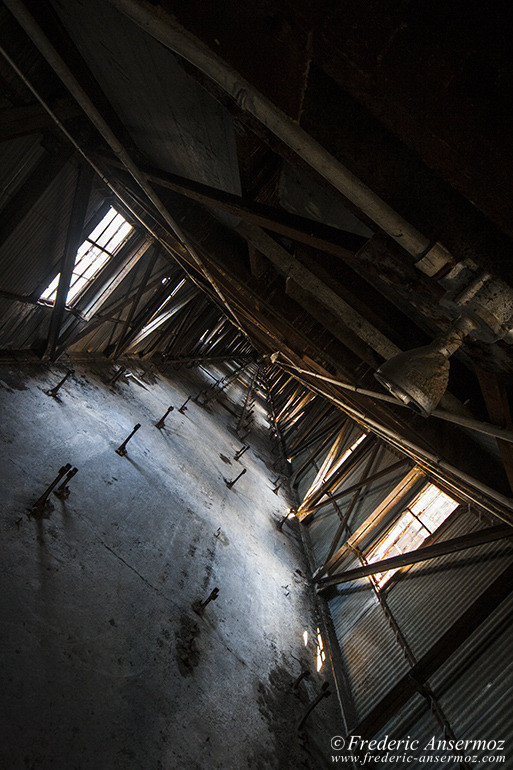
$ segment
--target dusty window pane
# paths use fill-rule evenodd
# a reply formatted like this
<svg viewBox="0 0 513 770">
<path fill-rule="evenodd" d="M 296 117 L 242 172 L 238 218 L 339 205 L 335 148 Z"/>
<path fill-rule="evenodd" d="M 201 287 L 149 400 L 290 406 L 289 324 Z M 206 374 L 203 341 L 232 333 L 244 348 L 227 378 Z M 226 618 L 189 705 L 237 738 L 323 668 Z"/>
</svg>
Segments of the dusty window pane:
<svg viewBox="0 0 513 770">
<path fill-rule="evenodd" d="M 66 299 L 66 305 L 71 305 L 87 286 L 95 277 L 122 244 L 133 228 L 112 206 L 102 220 L 78 248 L 69 289 Z M 55 302 L 60 275 L 58 274 L 41 295 L 40 299 L 50 302 Z"/>
</svg>

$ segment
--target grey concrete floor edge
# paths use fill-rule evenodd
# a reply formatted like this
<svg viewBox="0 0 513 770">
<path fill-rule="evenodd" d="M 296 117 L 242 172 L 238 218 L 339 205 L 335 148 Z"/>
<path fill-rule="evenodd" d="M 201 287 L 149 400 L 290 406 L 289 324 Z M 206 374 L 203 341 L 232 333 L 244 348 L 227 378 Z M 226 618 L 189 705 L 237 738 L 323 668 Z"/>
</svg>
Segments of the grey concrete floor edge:
<svg viewBox="0 0 513 770">
<path fill-rule="evenodd" d="M 142 382 L 126 377 L 109 387 L 113 364 L 74 362 L 75 371 L 54 399 L 44 394 L 66 373 L 65 365 L 0 364 L 0 477 L 2 486 L 0 619 L 2 643 L 0 768 L 7 770 L 80 770 L 202 768 L 319 768 L 330 762 L 330 738 L 341 731 L 337 697 L 325 698 L 308 719 L 306 740 L 298 739 L 296 724 L 331 672 L 315 670 L 315 641 L 319 612 L 308 582 L 308 566 L 298 533 L 291 529 L 280 534 L 274 525 L 290 505 L 283 490 L 272 493 L 267 415 L 263 396 L 256 401 L 254 430 L 247 440 L 251 447 L 238 462 L 232 458 L 242 444 L 233 432 L 233 411 L 242 404 L 245 389 L 236 381 L 221 398 L 205 409 L 191 401 L 183 415 L 176 408 L 222 374 L 223 370 L 144 371 L 134 363 L 133 371 Z M 51 494 L 51 507 L 40 520 L 28 514 L 31 507 L 66 462 L 77 468 L 65 500 Z M 220 594 L 197 616 L 191 605 L 207 598 L 215 587 Z M 114 451 L 138 422 L 141 426 L 128 444 L 126 457 Z M 306 666 L 314 672 L 294 693 L 291 683 Z M 174 406 L 162 431 L 154 426 L 170 405 Z M 231 490 L 225 485 L 245 467 L 247 471 Z"/>
</svg>

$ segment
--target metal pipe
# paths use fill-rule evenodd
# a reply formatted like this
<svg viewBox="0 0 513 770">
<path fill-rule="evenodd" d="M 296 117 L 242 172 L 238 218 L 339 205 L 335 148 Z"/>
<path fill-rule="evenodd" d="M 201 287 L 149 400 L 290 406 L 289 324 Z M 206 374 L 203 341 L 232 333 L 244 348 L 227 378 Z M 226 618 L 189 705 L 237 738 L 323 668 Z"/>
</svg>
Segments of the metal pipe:
<svg viewBox="0 0 513 770">
<path fill-rule="evenodd" d="M 248 112 L 339 191 L 413 256 L 419 259 L 430 250 L 430 241 L 396 212 L 291 119 L 261 94 L 236 71 L 203 43 L 179 25 L 175 19 L 159 7 L 158 12 L 148 4 L 135 0 L 108 0 L 108 2 L 131 19 L 146 32 L 166 47 L 191 63 L 216 83 L 235 100 L 241 110 Z M 444 248 L 437 244 L 435 248 Z"/>
<path fill-rule="evenodd" d="M 62 499 L 67 499 L 70 493 L 70 490 L 68 485 L 70 481 L 79 470 L 75 467 L 69 470 L 63 482 L 54 492 L 56 496 Z"/>
<path fill-rule="evenodd" d="M 216 600 L 219 594 L 219 588 L 214 588 L 206 599 L 202 601 L 201 600 L 197 600 L 192 604 L 192 608 L 195 613 L 201 616 L 209 603 Z"/>
<path fill-rule="evenodd" d="M 191 397 L 192 396 L 188 396 L 184 403 L 178 408 L 178 412 L 179 412 L 182 414 L 184 414 L 187 409 L 187 403 L 190 401 Z"/>
<path fill-rule="evenodd" d="M 244 468 L 236 478 L 230 481 L 225 478 L 224 479 L 226 486 L 230 489 L 232 489 L 235 484 L 247 471 L 248 470 Z"/>
<path fill-rule="evenodd" d="M 302 729 L 309 715 L 319 703 L 325 698 L 331 695 L 331 691 L 329 689 L 329 682 L 324 682 L 321 688 L 320 692 L 308 706 L 305 711 L 297 726 L 297 732 L 301 732 Z"/>
<path fill-rule="evenodd" d="M 294 681 L 292 685 L 292 690 L 297 691 L 300 684 L 303 680 L 311 677 L 311 671 L 308 669 L 304 669 Z"/>
<path fill-rule="evenodd" d="M 311 390 L 327 399 L 338 407 L 353 419 L 407 454 L 417 462 L 422 463 L 432 475 L 438 478 L 448 487 L 454 490 L 458 494 L 475 503 L 508 524 L 513 524 L 513 499 L 512 499 L 489 487 L 473 477 L 448 463 L 438 456 L 401 436 L 394 431 L 378 423 L 355 407 L 345 403 L 336 397 L 324 392 L 316 386 L 304 381 L 296 372 L 295 377 Z M 468 487 L 451 480 L 440 472 L 445 471 Z M 498 507 L 491 505 L 490 501 L 496 503 Z"/>
<path fill-rule="evenodd" d="M 509 430 L 505 428 L 440 409 L 436 409 L 429 415 L 452 423 L 508 442 L 513 444 L 513 431 Z M 369 390 L 343 382 L 339 380 L 321 375 L 286 363 L 284 367 L 287 372 L 287 367 L 301 373 L 306 374 L 315 378 L 334 385 L 342 389 L 383 401 L 407 408 L 411 408 L 393 396 L 383 393 Z"/>
<path fill-rule="evenodd" d="M 237 451 L 233 458 L 234 460 L 238 461 L 243 454 L 251 447 L 248 443 L 247 445 L 243 445 L 241 449 Z"/>
</svg>

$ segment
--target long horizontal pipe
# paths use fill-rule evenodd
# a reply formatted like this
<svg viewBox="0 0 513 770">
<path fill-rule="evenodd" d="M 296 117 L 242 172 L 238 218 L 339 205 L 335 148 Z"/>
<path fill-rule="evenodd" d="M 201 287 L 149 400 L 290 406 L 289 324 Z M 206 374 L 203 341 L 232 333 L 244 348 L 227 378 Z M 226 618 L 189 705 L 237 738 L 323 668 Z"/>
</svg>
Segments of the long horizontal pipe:
<svg viewBox="0 0 513 770">
<path fill-rule="evenodd" d="M 495 437 L 513 444 L 513 431 L 485 422 L 470 418 L 440 409 L 435 409 L 430 416 L 434 416 L 438 418 L 487 435 Z M 365 389 L 333 378 L 328 377 L 288 364 L 286 366 L 300 373 L 306 374 L 320 380 L 333 384 L 342 389 L 346 390 L 378 400 L 394 404 L 394 405 L 409 408 L 407 405 L 390 395 Z"/>
<path fill-rule="evenodd" d="M 385 426 L 378 423 L 355 407 L 344 402 L 332 395 L 323 391 L 311 383 L 302 379 L 300 375 L 296 372 L 295 377 L 303 383 L 306 387 L 328 399 L 351 417 L 377 435 L 382 437 L 418 462 L 423 463 L 430 472 L 458 494 L 474 502 L 508 524 L 513 524 L 513 500 L 481 482 L 475 478 L 455 467 L 438 456 L 412 442 Z M 442 472 L 446 472 L 463 484 L 459 484 L 447 478 Z M 498 507 L 491 505 L 489 501 L 496 503 Z"/>
<path fill-rule="evenodd" d="M 170 15 L 140 0 L 108 0 L 108 2 L 129 18 L 160 43 L 189 62 L 213 81 L 235 100 L 241 110 L 248 112 L 348 199 L 412 255 L 418 258 L 424 255 L 430 248 L 430 241 L 395 211 L 297 124 L 257 90 L 234 69 L 202 42 L 186 30 Z"/>
<path fill-rule="evenodd" d="M 325 578 L 317 578 L 318 590 L 323 590 L 328 587 L 340 584 L 393 569 L 429 560 L 438 557 L 479 546 L 486 543 L 513 537 L 513 527 L 506 525 L 500 525 L 475 532 L 463 536 L 413 550 L 407 553 L 381 560 Z"/>
</svg>

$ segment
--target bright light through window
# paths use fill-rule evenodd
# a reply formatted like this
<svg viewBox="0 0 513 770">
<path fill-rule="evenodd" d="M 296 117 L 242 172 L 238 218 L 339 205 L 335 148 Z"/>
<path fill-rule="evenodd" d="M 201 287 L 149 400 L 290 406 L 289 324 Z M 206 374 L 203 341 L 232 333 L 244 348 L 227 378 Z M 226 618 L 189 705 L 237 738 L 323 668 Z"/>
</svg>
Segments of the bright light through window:
<svg viewBox="0 0 513 770">
<path fill-rule="evenodd" d="M 350 447 L 343 453 L 334 466 L 324 478 L 322 482 L 325 482 L 340 468 L 366 437 L 367 434 L 364 433 L 356 439 Z"/>
<path fill-rule="evenodd" d="M 69 289 L 66 299 L 66 305 L 71 305 L 74 301 L 94 278 L 118 249 L 133 229 L 131 225 L 112 206 L 105 216 L 81 245 L 78 249 Z M 60 274 L 58 274 L 39 298 L 50 302 L 55 303 Z"/>
<path fill-rule="evenodd" d="M 429 482 L 420 491 L 388 531 L 366 556 L 366 560 L 370 563 L 402 554 L 420 547 L 426 538 L 432 535 L 458 505 L 456 501 Z M 380 588 L 398 569 L 392 569 L 374 576 L 375 580 Z"/>
<path fill-rule="evenodd" d="M 322 636 L 320 632 L 320 628 L 317 628 L 316 637 L 316 668 L 318 673 L 320 671 L 326 658 Z"/>
</svg>

